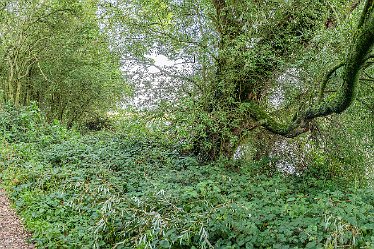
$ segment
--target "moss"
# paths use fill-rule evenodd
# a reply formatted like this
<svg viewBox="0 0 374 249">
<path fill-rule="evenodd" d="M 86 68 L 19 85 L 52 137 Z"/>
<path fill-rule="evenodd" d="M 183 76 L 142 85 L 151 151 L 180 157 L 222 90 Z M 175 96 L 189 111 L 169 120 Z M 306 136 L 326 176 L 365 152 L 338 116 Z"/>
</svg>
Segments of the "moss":
<svg viewBox="0 0 374 249">
<path fill-rule="evenodd" d="M 276 134 L 288 136 L 303 131 L 303 127 L 310 120 L 315 118 L 329 115 L 333 113 L 340 113 L 346 110 L 351 104 L 354 98 L 356 86 L 361 69 L 374 44 L 374 6 L 371 7 L 364 10 L 368 11 L 361 14 L 365 17 L 363 23 L 358 25 L 358 29 L 347 55 L 345 63 L 339 63 L 327 72 L 322 80 L 321 87 L 319 94 L 319 100 L 317 106 L 312 106 L 299 114 L 295 114 L 294 118 L 289 121 L 278 121 L 269 115 L 268 113 L 255 103 L 250 102 L 242 104 L 248 111 L 253 118 L 261 123 L 263 127 Z M 341 89 L 336 96 L 327 101 L 322 101 L 324 88 L 331 74 L 344 65 L 342 78 L 343 82 Z"/>
</svg>

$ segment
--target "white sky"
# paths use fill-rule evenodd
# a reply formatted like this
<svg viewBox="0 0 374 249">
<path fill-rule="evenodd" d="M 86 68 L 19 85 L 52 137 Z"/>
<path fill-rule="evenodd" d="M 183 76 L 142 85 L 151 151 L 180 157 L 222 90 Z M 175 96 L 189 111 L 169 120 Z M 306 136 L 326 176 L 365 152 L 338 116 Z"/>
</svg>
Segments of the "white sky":
<svg viewBox="0 0 374 249">
<path fill-rule="evenodd" d="M 156 62 L 154 64 L 159 67 L 165 67 L 176 66 L 177 69 L 181 69 L 181 68 L 178 64 L 182 63 L 182 60 L 175 60 L 177 61 L 170 60 L 165 56 L 161 54 L 151 54 L 153 55 L 148 55 L 147 57 L 152 59 Z M 160 71 L 156 67 L 152 66 L 151 65 L 148 69 L 149 73 L 159 73 Z"/>
</svg>

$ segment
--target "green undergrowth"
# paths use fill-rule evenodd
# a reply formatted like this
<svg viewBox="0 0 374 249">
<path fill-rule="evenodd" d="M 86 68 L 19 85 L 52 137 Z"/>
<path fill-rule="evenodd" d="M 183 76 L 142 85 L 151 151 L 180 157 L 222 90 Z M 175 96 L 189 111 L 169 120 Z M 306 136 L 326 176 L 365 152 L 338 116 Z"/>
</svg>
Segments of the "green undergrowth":
<svg viewBox="0 0 374 249">
<path fill-rule="evenodd" d="M 194 157 L 179 153 L 176 143 L 134 121 L 128 120 L 126 132 L 101 132 L 83 135 L 65 128 L 58 123 L 47 125 L 34 106 L 23 111 L 7 110 L 0 111 L 1 141 L 0 174 L 3 186 L 7 191 L 17 211 L 24 219 L 27 229 L 33 233 L 33 242 L 40 248 L 374 248 L 374 191 L 369 188 L 344 187 L 329 179 L 315 173 L 301 176 L 285 176 L 272 172 L 271 176 L 265 169 L 268 161 L 248 162 L 223 160 L 207 165 L 200 165 Z"/>
</svg>

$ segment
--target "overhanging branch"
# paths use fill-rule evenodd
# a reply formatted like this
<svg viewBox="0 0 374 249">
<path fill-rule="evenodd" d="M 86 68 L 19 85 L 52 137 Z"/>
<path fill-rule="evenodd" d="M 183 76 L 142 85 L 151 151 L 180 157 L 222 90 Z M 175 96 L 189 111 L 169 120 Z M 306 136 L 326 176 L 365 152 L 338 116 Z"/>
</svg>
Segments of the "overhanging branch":
<svg viewBox="0 0 374 249">
<path fill-rule="evenodd" d="M 241 104 L 250 114 L 256 120 L 262 123 L 263 127 L 272 132 L 281 135 L 289 137 L 296 136 L 308 130 L 309 121 L 315 118 L 320 117 L 327 116 L 334 113 L 340 113 L 346 110 L 351 104 L 354 98 L 354 94 L 359 76 L 363 65 L 372 56 L 370 53 L 374 43 L 374 0 L 367 0 L 355 35 L 349 49 L 344 63 L 339 63 L 326 72 L 322 80 L 319 95 L 319 101 L 316 105 L 295 114 L 292 119 L 284 122 L 276 120 L 257 104 L 251 102 Z M 323 101 L 323 94 L 327 83 L 332 74 L 340 67 L 343 67 L 343 74 L 342 78 L 343 82 L 341 89 L 331 100 Z"/>
<path fill-rule="evenodd" d="M 318 103 L 322 102 L 324 95 L 325 90 L 328 82 L 331 77 L 333 74 L 335 72 L 340 68 L 344 66 L 344 62 L 342 62 L 337 64 L 324 74 L 324 76 L 321 83 L 320 88 L 318 99 Z"/>
</svg>

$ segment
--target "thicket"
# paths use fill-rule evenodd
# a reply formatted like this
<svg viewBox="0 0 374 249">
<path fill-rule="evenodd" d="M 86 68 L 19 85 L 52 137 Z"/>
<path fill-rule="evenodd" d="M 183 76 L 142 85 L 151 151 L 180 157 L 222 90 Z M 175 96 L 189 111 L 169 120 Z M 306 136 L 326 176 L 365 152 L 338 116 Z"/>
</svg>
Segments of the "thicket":
<svg viewBox="0 0 374 249">
<path fill-rule="evenodd" d="M 0 58 L 5 62 L 0 65 L 0 169 L 1 187 L 5 188 L 39 248 L 374 248 L 373 131 L 373 81 L 374 1 L 312 1 L 162 0 L 103 1 L 95 0 L 0 0 Z M 139 110 L 117 110 L 124 107 L 123 99 L 130 92 L 122 73 L 140 91 L 137 104 L 148 98 L 152 100 Z M 154 60 L 155 56 L 165 56 L 169 61 L 162 67 Z"/>
<path fill-rule="evenodd" d="M 203 165 L 198 162 L 195 157 L 183 154 L 179 144 L 168 138 L 166 130 L 159 126 L 151 126 L 132 115 L 112 125 L 121 128 L 116 131 L 104 131 L 83 135 L 76 131 L 67 129 L 57 122 L 48 125 L 35 105 L 19 109 L 7 107 L 0 111 L 1 142 L 0 172 L 1 184 L 8 192 L 18 212 L 24 219 L 27 227 L 33 234 L 33 240 L 39 248 L 341 248 L 372 248 L 374 244 L 374 190 L 370 187 L 361 187 L 353 182 L 340 182 L 329 174 L 324 174 L 324 165 L 310 165 L 302 175 L 285 175 L 273 169 L 268 159 L 264 158 L 260 161 L 222 160 Z"/>
<path fill-rule="evenodd" d="M 303 0 L 281 1 L 214 0 L 152 1 L 134 0 L 130 1 L 118 1 L 114 4 L 102 3 L 102 8 L 106 10 L 102 15 L 107 18 L 105 28 L 109 33 L 114 32 L 119 35 L 114 37 L 115 49 L 123 56 L 130 80 L 149 102 L 157 100 L 163 104 L 170 103 L 167 114 L 176 107 L 176 101 L 186 96 L 188 100 L 180 104 L 185 121 L 193 123 L 191 131 L 194 135 L 193 152 L 203 160 L 214 160 L 222 156 L 232 158 L 238 147 L 248 140 L 257 142 L 258 158 L 267 154 L 266 147 L 272 147 L 271 140 L 278 135 L 293 137 L 318 129 L 318 118 L 344 112 L 358 99 L 356 94 L 364 84 L 373 81 L 373 56 L 374 4 L 372 0 L 360 1 L 349 1 L 335 0 L 329 1 Z M 175 62 L 175 65 L 159 66 L 151 55 L 162 55 Z M 365 89 L 364 102 L 372 109 L 372 100 L 365 97 L 373 96 L 372 87 Z M 159 77 L 149 76 L 149 67 L 158 70 Z"/>
<path fill-rule="evenodd" d="M 37 103 L 50 121 L 56 119 L 68 126 L 72 126 L 78 123 L 84 123 L 106 114 L 109 110 L 113 110 L 130 90 L 122 75 L 119 55 L 111 51 L 107 35 L 100 31 L 96 14 L 97 6 L 93 1 L 46 1 L 0 0 L 0 61 L 0 106 L 10 104 L 17 106 L 26 106 L 33 102 Z"/>
</svg>

